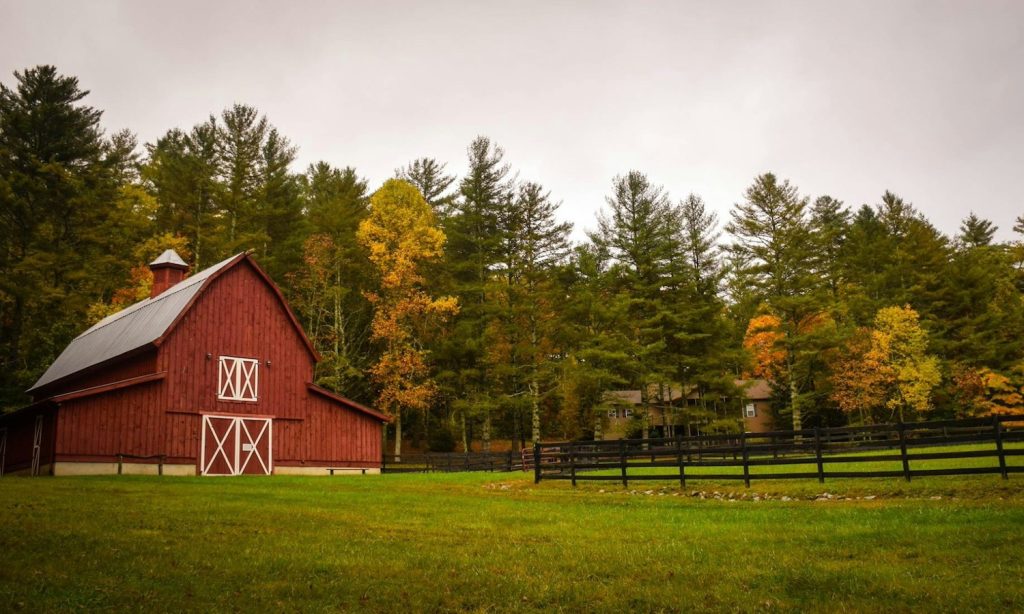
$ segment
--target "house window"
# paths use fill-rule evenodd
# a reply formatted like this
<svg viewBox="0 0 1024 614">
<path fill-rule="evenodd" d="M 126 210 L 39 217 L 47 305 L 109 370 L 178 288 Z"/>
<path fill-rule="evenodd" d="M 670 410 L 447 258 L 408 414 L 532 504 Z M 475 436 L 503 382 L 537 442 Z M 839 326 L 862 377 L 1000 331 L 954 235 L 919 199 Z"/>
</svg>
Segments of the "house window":
<svg viewBox="0 0 1024 614">
<path fill-rule="evenodd" d="M 747 403 L 744 410 L 745 417 L 752 418 L 756 417 L 756 409 L 754 403 Z"/>
<path fill-rule="evenodd" d="M 257 401 L 258 381 L 258 359 L 253 359 L 221 356 L 219 360 L 218 399 L 237 401 Z"/>
<path fill-rule="evenodd" d="M 623 417 L 630 417 L 632 414 L 632 409 L 630 408 L 624 408 L 623 411 Z"/>
<path fill-rule="evenodd" d="M 618 416 L 618 410 L 615 408 L 612 408 L 608 409 L 608 417 L 611 418 L 617 418 Z"/>
</svg>

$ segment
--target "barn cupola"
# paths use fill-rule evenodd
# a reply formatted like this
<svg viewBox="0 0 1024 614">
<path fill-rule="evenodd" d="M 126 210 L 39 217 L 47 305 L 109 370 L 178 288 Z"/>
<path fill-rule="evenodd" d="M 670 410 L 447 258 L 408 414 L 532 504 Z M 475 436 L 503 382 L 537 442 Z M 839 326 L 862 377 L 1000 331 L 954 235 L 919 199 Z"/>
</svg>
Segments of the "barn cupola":
<svg viewBox="0 0 1024 614">
<path fill-rule="evenodd" d="M 151 298 L 158 296 L 172 286 L 183 280 L 189 267 L 173 249 L 168 249 L 148 265 L 154 276 L 151 293 Z"/>
</svg>

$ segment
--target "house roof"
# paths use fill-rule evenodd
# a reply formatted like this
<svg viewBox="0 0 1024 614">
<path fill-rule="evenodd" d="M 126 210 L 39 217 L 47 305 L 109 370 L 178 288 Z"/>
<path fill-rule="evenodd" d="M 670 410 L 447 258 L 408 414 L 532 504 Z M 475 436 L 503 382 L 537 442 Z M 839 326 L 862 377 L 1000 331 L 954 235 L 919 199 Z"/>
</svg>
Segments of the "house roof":
<svg viewBox="0 0 1024 614">
<path fill-rule="evenodd" d="M 607 399 L 612 402 L 619 402 L 629 404 L 638 405 L 642 403 L 642 399 L 641 390 L 613 390 L 606 393 Z M 662 401 L 676 400 L 680 398 L 681 389 L 676 386 L 674 387 L 668 387 L 662 390 Z M 656 386 L 650 386 L 648 398 L 652 402 L 658 402 L 659 391 Z"/>
<path fill-rule="evenodd" d="M 45 386 L 148 346 L 158 346 L 202 292 L 220 274 L 244 260 L 252 260 L 246 253 L 240 253 L 218 263 L 178 283 L 155 297 L 145 299 L 103 319 L 75 338 L 28 391 L 33 392 Z M 259 267 L 253 262 L 253 268 L 268 284 L 278 297 L 314 359 L 319 361 L 319 356 L 302 330 L 279 290 Z M 166 251 L 160 258 L 171 258 Z"/>
<path fill-rule="evenodd" d="M 733 384 L 744 391 L 744 398 L 751 400 L 761 400 L 770 399 L 772 395 L 771 386 L 766 380 L 760 379 L 736 379 Z M 614 390 L 606 392 L 606 399 L 611 402 L 616 402 L 635 405 L 640 405 L 642 401 L 641 390 Z M 664 388 L 664 401 L 675 401 L 682 398 L 682 388 L 674 384 Z M 652 385 L 649 389 L 649 399 L 654 403 L 658 403 L 659 389 Z M 697 398 L 695 391 L 686 396 L 691 399 Z"/>
</svg>

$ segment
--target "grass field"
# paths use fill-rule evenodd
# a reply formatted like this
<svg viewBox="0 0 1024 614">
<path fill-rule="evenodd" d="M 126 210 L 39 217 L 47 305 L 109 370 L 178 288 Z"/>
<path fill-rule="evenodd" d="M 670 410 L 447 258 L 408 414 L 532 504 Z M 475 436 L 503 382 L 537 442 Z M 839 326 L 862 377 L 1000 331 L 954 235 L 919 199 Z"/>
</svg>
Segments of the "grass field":
<svg viewBox="0 0 1024 614">
<path fill-rule="evenodd" d="M 467 611 L 543 610 L 548 611 L 819 610 L 1024 611 L 1024 477 L 935 477 L 907 483 L 897 480 L 776 481 L 756 483 L 749 491 L 737 483 L 700 483 L 682 493 L 668 481 L 629 485 L 589 483 L 574 489 L 564 481 L 536 484 L 525 474 L 436 474 L 321 478 L 170 478 L 136 477 L 0 479 L 0 610 L 40 611 L 94 609 L 136 610 Z"/>
</svg>

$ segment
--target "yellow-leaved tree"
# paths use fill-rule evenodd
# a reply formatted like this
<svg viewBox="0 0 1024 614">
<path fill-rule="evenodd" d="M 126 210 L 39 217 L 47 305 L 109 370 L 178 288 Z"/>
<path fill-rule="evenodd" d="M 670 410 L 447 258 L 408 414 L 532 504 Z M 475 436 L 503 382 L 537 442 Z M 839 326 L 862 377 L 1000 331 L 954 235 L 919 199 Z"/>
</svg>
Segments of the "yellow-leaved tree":
<svg viewBox="0 0 1024 614">
<path fill-rule="evenodd" d="M 370 371 L 371 379 L 378 388 L 377 407 L 395 419 L 395 455 L 400 460 L 403 410 L 427 411 L 436 392 L 436 385 L 430 378 L 427 354 L 422 341 L 429 327 L 447 319 L 459 311 L 455 297 L 432 298 L 425 288 L 426 280 L 422 272 L 423 265 L 441 258 L 446 237 L 439 226 L 434 212 L 417 189 L 403 180 L 390 179 L 371 196 L 369 216 L 359 224 L 357 239 L 364 248 L 379 277 L 379 290 L 366 295 L 374 307 L 371 337 L 383 345 L 382 355 Z"/>
<path fill-rule="evenodd" d="M 886 397 L 886 406 L 891 410 L 897 411 L 902 421 L 905 409 L 921 412 L 931 409 L 931 393 L 941 380 L 938 358 L 927 353 L 928 338 L 927 333 L 920 325 L 918 313 L 908 305 L 903 307 L 887 307 L 879 310 L 876 314 L 872 336 L 872 350 L 877 353 L 880 363 L 891 371 L 891 380 Z"/>
<path fill-rule="evenodd" d="M 906 410 L 920 413 L 931 409 L 931 394 L 941 379 L 938 358 L 927 353 L 928 339 L 927 333 L 920 325 L 918 313 L 909 306 L 900 307 L 892 306 L 878 310 L 872 329 L 861 329 L 847 344 L 844 352 L 833 365 L 833 399 L 848 413 L 859 412 L 863 423 L 874 410 L 888 410 L 890 416 L 895 413 L 902 421 Z"/>
</svg>

